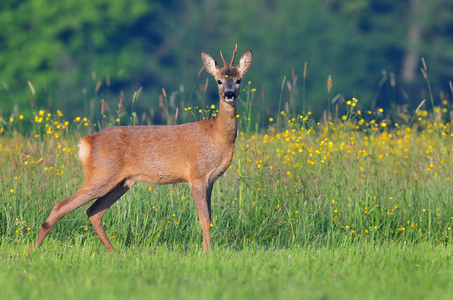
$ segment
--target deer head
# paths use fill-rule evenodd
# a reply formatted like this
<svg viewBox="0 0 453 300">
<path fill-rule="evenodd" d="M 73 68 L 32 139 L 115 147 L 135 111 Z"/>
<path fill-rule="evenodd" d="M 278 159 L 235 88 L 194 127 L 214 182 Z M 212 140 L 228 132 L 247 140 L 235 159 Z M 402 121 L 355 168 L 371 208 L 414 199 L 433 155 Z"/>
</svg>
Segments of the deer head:
<svg viewBox="0 0 453 300">
<path fill-rule="evenodd" d="M 252 51 L 248 49 L 244 52 L 236 66 L 233 66 L 237 49 L 237 45 L 236 45 L 232 58 L 228 66 L 220 50 L 220 54 L 224 65 L 222 69 L 217 63 L 207 52 L 203 51 L 201 53 L 201 57 L 205 70 L 209 73 L 214 76 L 218 84 L 219 90 L 219 96 L 221 100 L 223 99 L 226 103 L 233 106 L 236 104 L 240 89 L 240 84 L 244 74 L 248 71 L 252 63 Z"/>
</svg>

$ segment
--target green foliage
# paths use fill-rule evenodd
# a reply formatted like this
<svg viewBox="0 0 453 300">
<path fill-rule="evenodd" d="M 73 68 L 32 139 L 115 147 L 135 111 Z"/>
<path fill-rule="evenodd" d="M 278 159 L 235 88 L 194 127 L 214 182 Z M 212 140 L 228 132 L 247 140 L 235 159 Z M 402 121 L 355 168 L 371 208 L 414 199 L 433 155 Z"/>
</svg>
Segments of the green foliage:
<svg viewBox="0 0 453 300">
<path fill-rule="evenodd" d="M 136 78 L 142 51 L 138 46 L 140 40 L 134 32 L 138 26 L 144 25 L 141 32 L 146 33 L 147 27 L 154 24 L 148 20 L 154 15 L 154 5 L 148 1 L 134 1 L 129 3 L 120 0 L 108 1 L 101 0 L 80 2 L 71 0 L 62 2 L 43 0 L 30 0 L 18 2 L 2 2 L 0 13 L 0 27 L 4 28 L 0 34 L 1 47 L 8 50 L 1 53 L 0 60 L 2 89 L 1 94 L 4 111 L 10 112 L 14 104 L 21 105 L 21 111 L 26 111 L 32 96 L 35 109 L 41 108 L 66 107 L 70 109 L 85 106 L 82 90 L 83 88 L 90 98 L 93 92 L 85 90 L 94 88 L 99 77 L 104 82 L 107 76 L 112 76 L 111 89 L 115 90 L 126 81 L 130 86 Z M 36 94 L 26 90 L 27 80 L 31 82 Z M 55 97 L 55 95 L 65 95 L 65 97 Z M 63 102 L 56 103 L 60 98 Z"/>
</svg>

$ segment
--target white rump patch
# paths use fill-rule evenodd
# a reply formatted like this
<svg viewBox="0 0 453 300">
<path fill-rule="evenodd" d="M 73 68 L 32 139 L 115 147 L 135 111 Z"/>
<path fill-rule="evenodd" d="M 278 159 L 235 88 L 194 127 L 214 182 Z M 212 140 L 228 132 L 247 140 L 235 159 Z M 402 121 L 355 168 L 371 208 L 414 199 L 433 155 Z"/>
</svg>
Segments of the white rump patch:
<svg viewBox="0 0 453 300">
<path fill-rule="evenodd" d="M 79 150 L 79 157 L 83 164 L 88 158 L 89 158 L 91 150 L 91 148 L 90 144 L 83 139 L 82 139 L 79 145 L 78 144 Z"/>
</svg>

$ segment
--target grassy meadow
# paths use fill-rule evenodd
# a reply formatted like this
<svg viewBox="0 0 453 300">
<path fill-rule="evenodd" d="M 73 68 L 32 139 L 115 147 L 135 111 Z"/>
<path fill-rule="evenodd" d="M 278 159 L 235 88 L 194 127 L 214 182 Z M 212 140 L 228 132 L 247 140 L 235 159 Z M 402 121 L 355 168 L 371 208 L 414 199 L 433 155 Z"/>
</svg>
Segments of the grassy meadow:
<svg viewBox="0 0 453 300">
<path fill-rule="evenodd" d="M 77 157 L 77 142 L 82 135 L 125 121 L 107 114 L 101 123 L 93 124 L 82 116 L 67 121 L 62 111 L 37 110 L 30 121 L 19 114 L 0 120 L 0 135 L 1 196 L 0 203 L 0 287 L 2 299 L 39 299 L 44 297 L 72 299 L 150 298 L 187 299 L 273 299 L 287 297 L 303 299 L 449 299 L 453 288 L 452 236 L 453 218 L 452 204 L 453 132 L 451 128 L 452 104 L 445 100 L 429 109 L 424 104 L 411 112 L 400 107 L 390 111 L 378 108 L 368 111 L 356 98 L 335 103 L 322 121 L 313 120 L 310 112 L 292 115 L 284 108 L 266 121 L 270 125 L 264 130 L 253 130 L 259 120 L 254 113 L 253 97 L 256 92 L 249 83 L 242 94 L 237 117 L 241 127 L 231 168 L 215 183 L 212 199 L 212 253 L 206 255 L 202 250 L 202 234 L 189 186 L 185 184 L 158 186 L 138 185 L 107 211 L 103 221 L 117 253 L 109 254 L 96 236 L 85 213 L 87 206 L 70 213 L 53 227 L 40 249 L 28 256 L 27 252 L 53 205 L 71 195 L 83 181 L 83 173 Z M 188 107 L 181 112 L 188 119 L 216 116 L 216 106 L 201 109 Z M 19 133 L 26 122 L 34 124 L 29 133 Z M 130 122 L 136 122 L 132 113 Z"/>
</svg>

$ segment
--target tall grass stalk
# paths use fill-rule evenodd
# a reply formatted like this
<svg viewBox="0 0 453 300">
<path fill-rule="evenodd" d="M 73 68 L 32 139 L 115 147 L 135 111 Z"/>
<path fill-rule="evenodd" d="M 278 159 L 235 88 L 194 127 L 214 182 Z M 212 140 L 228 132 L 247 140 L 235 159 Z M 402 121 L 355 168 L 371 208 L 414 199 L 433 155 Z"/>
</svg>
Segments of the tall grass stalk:
<svg viewBox="0 0 453 300">
<path fill-rule="evenodd" d="M 331 75 L 329 75 L 327 81 L 328 100 L 327 111 L 326 125 L 327 125 L 329 120 L 330 120 L 331 112 L 332 111 L 331 108 L 332 103 L 333 95 L 332 87 L 333 83 Z"/>
<path fill-rule="evenodd" d="M 137 125 L 137 115 L 136 111 L 138 99 L 142 91 L 142 87 L 141 87 L 136 91 L 134 93 L 132 99 L 131 117 L 130 118 L 131 125 Z"/>
<path fill-rule="evenodd" d="M 281 87 L 279 99 L 277 120 L 277 132 L 279 129 L 280 121 L 281 105 L 283 90 L 286 79 L 286 76 L 284 76 Z"/>
<path fill-rule="evenodd" d="M 302 114 L 304 114 L 304 116 L 307 112 L 306 103 L 306 85 L 307 67 L 307 62 L 304 63 L 303 78 L 302 95 Z"/>
<path fill-rule="evenodd" d="M 191 107 L 191 103 L 193 96 L 195 93 L 195 89 L 197 85 L 198 81 L 198 80 L 204 69 L 203 67 L 202 67 L 197 74 L 197 76 L 192 87 L 188 101 L 184 108 L 186 109 L 190 107 Z M 183 122 L 186 122 L 185 115 L 187 114 L 182 113 Z M 192 111 L 191 113 L 195 119 L 196 121 L 196 116 L 195 116 Z"/>
<path fill-rule="evenodd" d="M 255 118 L 252 115 L 252 107 L 256 89 L 251 88 L 251 83 L 249 82 L 250 83 L 246 86 L 244 90 L 246 94 L 246 101 L 243 101 L 242 97 L 238 97 L 240 105 L 241 104 L 244 111 L 244 118 L 243 118 L 245 125 L 245 132 L 246 136 L 250 136 L 252 128 L 252 123 Z"/>
<path fill-rule="evenodd" d="M 165 109 L 167 125 L 170 125 L 169 111 L 169 107 L 168 102 L 166 90 L 163 87 L 162 90 L 162 95 L 164 100 L 163 105 L 162 104 L 164 111 Z"/>
<path fill-rule="evenodd" d="M 452 81 L 449 81 L 449 85 L 452 96 L 453 96 L 453 85 Z"/>
<path fill-rule="evenodd" d="M 433 116 L 435 124 L 437 123 L 436 128 L 437 133 L 440 134 L 440 128 L 439 124 L 440 120 L 439 119 L 440 113 L 436 113 L 434 102 L 431 85 L 427 72 L 427 67 L 424 59 L 423 57 L 421 58 L 423 67 L 420 69 L 427 84 L 428 90 L 432 108 Z"/>
<path fill-rule="evenodd" d="M 409 128 L 411 128 L 418 111 L 421 109 L 426 101 L 426 99 L 422 100 L 421 102 L 418 106 L 414 112 L 414 113 L 409 123 Z"/>
</svg>

